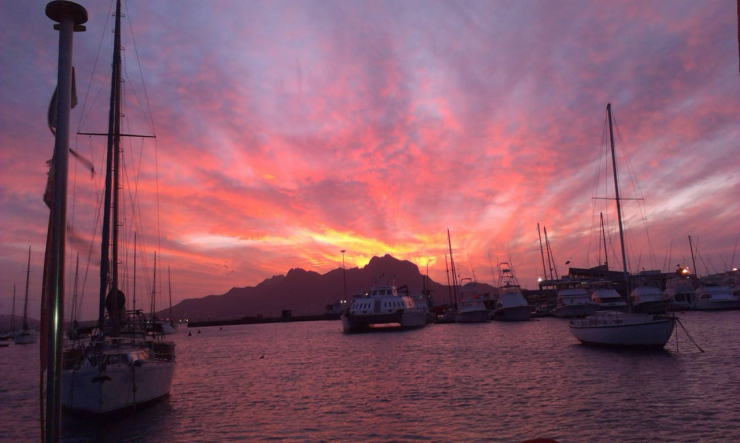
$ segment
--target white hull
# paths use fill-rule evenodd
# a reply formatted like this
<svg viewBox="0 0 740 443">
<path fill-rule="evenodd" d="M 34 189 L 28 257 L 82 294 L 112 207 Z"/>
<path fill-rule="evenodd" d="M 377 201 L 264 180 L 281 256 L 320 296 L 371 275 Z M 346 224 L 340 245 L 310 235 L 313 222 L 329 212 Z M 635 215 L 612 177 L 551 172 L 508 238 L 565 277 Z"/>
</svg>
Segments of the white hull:
<svg viewBox="0 0 740 443">
<path fill-rule="evenodd" d="M 15 335 L 14 340 L 15 345 L 29 344 L 33 344 L 37 342 L 37 338 L 35 334 L 28 331 L 19 332 Z"/>
<path fill-rule="evenodd" d="M 399 327 L 402 329 L 411 329 L 426 326 L 427 322 L 427 315 L 426 310 L 416 309 L 410 309 L 402 312 L 398 311 L 393 313 L 372 315 L 350 314 L 343 313 L 340 317 L 344 332 L 356 332 L 381 327 Z"/>
<path fill-rule="evenodd" d="M 525 321 L 530 320 L 531 311 L 529 306 L 504 307 L 494 310 L 494 314 L 493 319 L 497 321 Z"/>
<path fill-rule="evenodd" d="M 674 320 L 670 318 L 655 316 L 648 314 L 629 314 L 617 312 L 605 311 L 583 319 L 574 320 L 570 322 L 569 329 L 572 335 L 584 344 L 603 346 L 635 348 L 663 348 L 670 338 L 674 329 Z"/>
<path fill-rule="evenodd" d="M 175 361 L 157 361 L 147 360 L 143 365 L 137 366 L 132 363 L 107 365 L 102 371 L 96 366 L 89 366 L 76 370 L 65 370 L 62 379 L 62 406 L 71 410 L 99 414 L 104 414 L 118 411 L 152 402 L 165 397 L 169 394 L 176 365 Z"/>
</svg>

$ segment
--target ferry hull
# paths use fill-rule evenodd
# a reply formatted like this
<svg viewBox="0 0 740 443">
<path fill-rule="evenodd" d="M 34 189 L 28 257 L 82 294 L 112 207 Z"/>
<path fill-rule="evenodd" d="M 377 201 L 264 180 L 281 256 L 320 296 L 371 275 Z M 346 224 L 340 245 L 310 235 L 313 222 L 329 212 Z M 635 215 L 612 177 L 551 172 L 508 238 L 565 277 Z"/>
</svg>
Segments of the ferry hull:
<svg viewBox="0 0 740 443">
<path fill-rule="evenodd" d="M 425 310 L 405 310 L 382 314 L 349 314 L 343 313 L 340 317 L 344 332 L 357 332 L 370 330 L 376 327 L 398 326 L 402 329 L 407 329 L 423 327 L 427 324 L 427 315 Z"/>
</svg>

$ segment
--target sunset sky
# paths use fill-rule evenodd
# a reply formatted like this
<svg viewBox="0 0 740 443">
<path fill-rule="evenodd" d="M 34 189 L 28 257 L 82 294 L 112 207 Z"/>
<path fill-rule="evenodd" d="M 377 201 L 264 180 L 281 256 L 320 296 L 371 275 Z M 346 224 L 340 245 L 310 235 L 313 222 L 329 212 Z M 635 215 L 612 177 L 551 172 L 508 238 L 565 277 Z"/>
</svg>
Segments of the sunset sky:
<svg viewBox="0 0 740 443">
<path fill-rule="evenodd" d="M 605 176 L 604 126 L 606 104 L 611 103 L 617 120 L 617 157 L 623 197 L 645 199 L 624 201 L 630 269 L 673 269 L 679 263 L 691 266 L 688 235 L 695 241 L 699 275 L 723 271 L 740 262 L 740 90 L 736 1 L 664 1 L 155 1 L 131 0 L 124 4 L 126 132 L 157 136 L 156 141 L 129 138 L 124 143 L 126 207 L 141 209 L 140 219 L 127 216 L 124 226 L 137 225 L 137 298 L 151 290 L 153 255 L 157 250 L 158 290 L 166 296 L 166 268 L 170 266 L 174 302 L 252 285 L 296 267 L 323 273 L 342 266 L 342 249 L 347 267 L 364 266 L 372 256 L 389 254 L 415 263 L 435 281 L 446 282 L 447 227 L 461 276 L 493 284 L 491 263 L 510 259 L 523 286 L 533 290 L 543 273 L 536 223 L 546 227 L 558 272 L 599 264 L 598 212 L 607 218 L 610 268 L 621 269 L 615 210 L 598 197 L 614 196 L 611 175 Z M 46 111 L 56 83 L 58 34 L 44 12 L 47 1 L 0 1 L 0 314 L 10 314 L 14 283 L 18 296 L 16 313 L 21 314 L 28 247 L 32 247 L 29 311 L 38 318 L 48 211 L 42 200 L 54 140 L 46 124 Z M 74 135 L 69 145 L 96 164 L 94 177 L 71 158 L 67 282 L 73 282 L 75 255 L 80 253 L 80 283 L 86 270 L 82 319 L 95 318 L 99 280 L 100 224 L 95 225 L 104 173 L 105 139 Z M 87 31 L 73 36 L 79 106 L 72 110 L 72 132 L 105 132 L 110 84 L 112 4 L 81 0 L 88 11 Z M 144 123 L 138 104 L 153 115 L 153 127 Z"/>
</svg>

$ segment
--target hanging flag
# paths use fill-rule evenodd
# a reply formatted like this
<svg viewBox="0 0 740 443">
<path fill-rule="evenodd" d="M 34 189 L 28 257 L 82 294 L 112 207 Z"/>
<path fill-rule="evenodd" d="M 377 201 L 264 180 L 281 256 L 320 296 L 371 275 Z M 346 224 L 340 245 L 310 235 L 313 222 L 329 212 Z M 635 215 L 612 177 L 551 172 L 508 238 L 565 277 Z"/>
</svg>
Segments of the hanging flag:
<svg viewBox="0 0 740 443">
<path fill-rule="evenodd" d="M 47 114 L 47 123 L 52 134 L 56 136 L 57 110 L 57 101 L 58 87 L 56 87 L 52 96 Z M 75 74 L 75 70 L 72 66 L 71 109 L 77 105 L 76 83 Z"/>
</svg>

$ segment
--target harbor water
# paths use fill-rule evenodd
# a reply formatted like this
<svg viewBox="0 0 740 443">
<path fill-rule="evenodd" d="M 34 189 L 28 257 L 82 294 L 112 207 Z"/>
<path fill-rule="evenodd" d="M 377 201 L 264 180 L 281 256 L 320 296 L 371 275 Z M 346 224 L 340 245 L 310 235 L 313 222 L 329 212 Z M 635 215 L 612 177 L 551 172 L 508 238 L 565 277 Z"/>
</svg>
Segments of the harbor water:
<svg viewBox="0 0 740 443">
<path fill-rule="evenodd" d="M 430 325 L 419 330 L 344 334 L 339 321 L 304 322 L 187 329 L 183 324 L 176 336 L 178 366 L 169 399 L 128 416 L 105 420 L 64 415 L 63 442 L 377 441 L 474 441 L 515 442 L 538 437 L 567 442 L 605 441 L 622 442 L 705 442 L 740 441 L 740 311 L 722 312 L 688 312 L 677 315 L 703 352 L 693 345 L 681 327 L 663 351 L 632 351 L 592 348 L 580 344 L 569 334 L 566 320 L 546 318 L 519 323 L 503 323 Z M 38 345 L 11 346 L 0 350 L 0 442 L 39 441 Z"/>
</svg>

